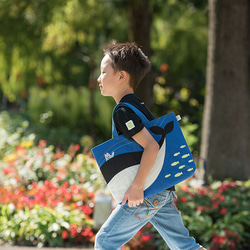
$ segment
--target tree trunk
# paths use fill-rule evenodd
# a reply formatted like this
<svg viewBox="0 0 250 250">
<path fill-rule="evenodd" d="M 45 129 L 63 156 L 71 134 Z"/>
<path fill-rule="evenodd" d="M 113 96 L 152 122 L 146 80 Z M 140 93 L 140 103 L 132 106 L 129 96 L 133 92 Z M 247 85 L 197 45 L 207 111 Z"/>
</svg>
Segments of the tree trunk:
<svg viewBox="0 0 250 250">
<path fill-rule="evenodd" d="M 151 52 L 150 45 L 150 38 L 151 18 L 151 14 L 149 8 L 149 0 L 129 0 L 129 15 L 130 29 L 129 40 L 135 42 L 143 51 L 150 59 Z M 151 107 L 153 100 L 153 85 L 152 76 L 149 72 L 142 81 L 138 87 L 136 91 L 137 96 L 143 100 L 147 106 Z"/>
<path fill-rule="evenodd" d="M 250 10 L 250 0 L 209 0 L 209 39 L 208 52 L 206 92 L 203 119 L 201 154 L 201 158 L 205 160 L 207 172 L 215 179 L 221 180 L 228 178 L 243 180 L 247 180 L 250 176 L 250 108 L 250 86 L 249 82 L 250 78 L 250 20 L 249 16 Z M 202 167 L 201 175 L 206 179 L 206 176 L 203 165 Z"/>
</svg>

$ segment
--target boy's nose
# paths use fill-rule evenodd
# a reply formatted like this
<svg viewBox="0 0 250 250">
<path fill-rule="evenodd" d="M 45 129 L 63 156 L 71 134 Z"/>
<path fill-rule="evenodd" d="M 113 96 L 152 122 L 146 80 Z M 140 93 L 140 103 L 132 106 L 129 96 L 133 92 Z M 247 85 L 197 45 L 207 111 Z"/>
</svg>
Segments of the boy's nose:
<svg viewBox="0 0 250 250">
<path fill-rule="evenodd" d="M 101 78 L 100 75 L 97 79 L 97 82 L 101 82 Z"/>
</svg>

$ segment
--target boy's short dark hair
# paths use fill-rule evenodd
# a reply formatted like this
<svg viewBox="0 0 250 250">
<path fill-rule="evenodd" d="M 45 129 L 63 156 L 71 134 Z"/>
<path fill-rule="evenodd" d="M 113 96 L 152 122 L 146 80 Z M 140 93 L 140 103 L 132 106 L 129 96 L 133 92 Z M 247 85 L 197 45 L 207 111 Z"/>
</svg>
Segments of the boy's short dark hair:
<svg viewBox="0 0 250 250">
<path fill-rule="evenodd" d="M 104 53 L 105 55 L 109 55 L 112 61 L 111 65 L 115 71 L 123 70 L 127 72 L 130 76 L 130 86 L 135 90 L 137 86 L 138 86 L 140 82 L 149 71 L 151 66 L 150 60 L 148 58 L 136 44 L 127 42 L 128 43 L 116 43 L 116 41 L 112 41 L 114 42 L 107 44 L 104 48 Z"/>
</svg>

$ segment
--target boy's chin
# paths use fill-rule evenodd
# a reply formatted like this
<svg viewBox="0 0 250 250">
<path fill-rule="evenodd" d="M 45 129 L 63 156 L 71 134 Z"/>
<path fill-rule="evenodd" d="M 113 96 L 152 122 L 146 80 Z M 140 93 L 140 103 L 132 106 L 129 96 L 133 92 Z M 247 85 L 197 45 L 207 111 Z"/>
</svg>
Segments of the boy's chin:
<svg viewBox="0 0 250 250">
<path fill-rule="evenodd" d="M 106 93 L 103 91 L 101 91 L 101 95 L 107 97 L 111 97 L 111 95 L 107 93 Z"/>
</svg>

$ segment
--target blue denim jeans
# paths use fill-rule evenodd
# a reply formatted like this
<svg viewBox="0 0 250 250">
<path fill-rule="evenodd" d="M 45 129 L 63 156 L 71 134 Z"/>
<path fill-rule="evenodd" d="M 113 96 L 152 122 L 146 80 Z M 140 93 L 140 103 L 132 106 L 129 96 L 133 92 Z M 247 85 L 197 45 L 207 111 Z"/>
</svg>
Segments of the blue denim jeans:
<svg viewBox="0 0 250 250">
<path fill-rule="evenodd" d="M 95 244 L 95 250 L 117 250 L 128 241 L 148 222 L 152 224 L 160 234 L 171 250 L 195 250 L 200 248 L 201 246 L 197 244 L 194 238 L 190 236 L 188 231 L 183 224 L 182 218 L 175 205 L 174 200 L 176 196 L 175 192 L 166 190 L 148 198 L 144 199 L 144 203 L 136 207 L 131 207 L 118 205 L 107 220 L 103 225 L 97 234 Z"/>
</svg>

